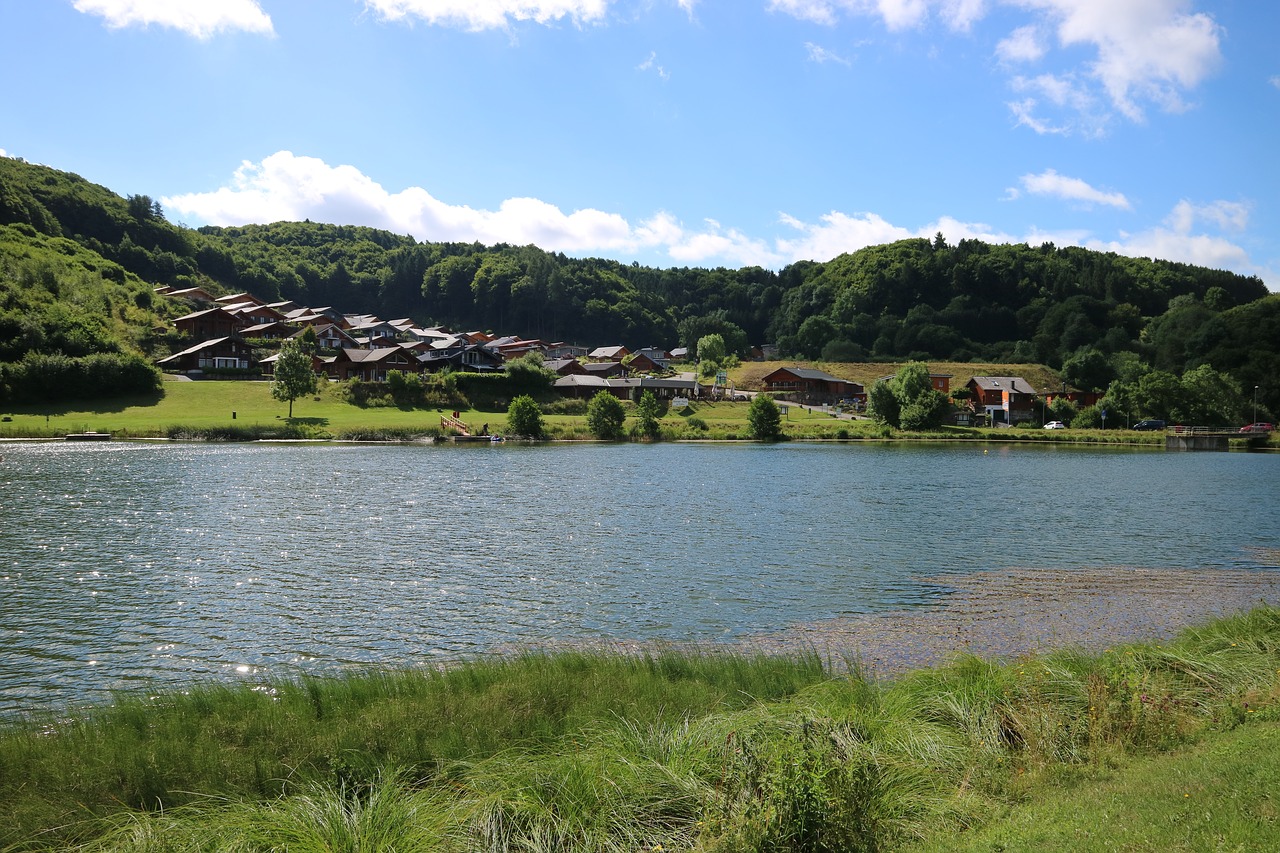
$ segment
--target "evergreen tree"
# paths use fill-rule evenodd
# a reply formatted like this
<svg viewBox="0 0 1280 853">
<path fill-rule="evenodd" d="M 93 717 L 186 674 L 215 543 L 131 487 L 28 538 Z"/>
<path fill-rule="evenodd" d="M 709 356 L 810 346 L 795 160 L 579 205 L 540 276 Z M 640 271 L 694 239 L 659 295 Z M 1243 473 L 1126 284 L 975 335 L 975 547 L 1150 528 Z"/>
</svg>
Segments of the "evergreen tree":
<svg viewBox="0 0 1280 853">
<path fill-rule="evenodd" d="M 652 392 L 647 390 L 642 393 L 636 406 L 637 430 L 641 435 L 647 438 L 655 439 L 660 436 L 660 427 L 659 420 L 661 413 L 660 404 Z"/>
<path fill-rule="evenodd" d="M 757 394 L 751 402 L 748 412 L 748 434 L 753 438 L 760 441 L 774 441 L 782 436 L 781 423 L 781 414 L 777 405 L 770 396 L 763 394 Z"/>
</svg>

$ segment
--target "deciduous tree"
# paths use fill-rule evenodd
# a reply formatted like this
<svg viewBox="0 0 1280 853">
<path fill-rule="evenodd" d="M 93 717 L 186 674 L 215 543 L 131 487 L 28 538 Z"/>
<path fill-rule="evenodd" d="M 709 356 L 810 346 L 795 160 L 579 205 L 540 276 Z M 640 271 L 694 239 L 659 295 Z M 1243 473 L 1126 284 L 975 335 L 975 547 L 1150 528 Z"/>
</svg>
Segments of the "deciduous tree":
<svg viewBox="0 0 1280 853">
<path fill-rule="evenodd" d="M 626 414 L 622 403 L 613 394 L 601 389 L 590 401 L 587 412 L 587 424 L 590 431 L 599 439 L 612 441 L 621 438 Z"/>
<path fill-rule="evenodd" d="M 533 398 L 528 395 L 521 395 L 512 400 L 508 408 L 507 417 L 508 430 L 515 435 L 528 438 L 540 439 L 544 437 L 545 431 L 541 409 Z"/>
<path fill-rule="evenodd" d="M 288 402 L 289 408 L 288 417 L 292 417 L 293 400 L 314 393 L 318 386 L 318 379 L 312 369 L 311 356 L 305 352 L 299 342 L 289 339 L 282 345 L 275 366 L 270 390 L 274 399 Z"/>
</svg>

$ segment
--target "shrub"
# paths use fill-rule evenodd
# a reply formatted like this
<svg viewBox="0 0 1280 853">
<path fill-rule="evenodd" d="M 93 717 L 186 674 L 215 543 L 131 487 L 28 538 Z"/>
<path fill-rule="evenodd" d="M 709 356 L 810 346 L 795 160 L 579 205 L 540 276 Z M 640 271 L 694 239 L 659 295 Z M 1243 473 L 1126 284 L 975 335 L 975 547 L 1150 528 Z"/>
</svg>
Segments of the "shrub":
<svg viewBox="0 0 1280 853">
<path fill-rule="evenodd" d="M 623 426 L 626 416 L 625 410 L 621 402 L 612 394 L 605 390 L 601 390 L 591 399 L 587 413 L 587 425 L 592 434 L 599 439 L 612 441 L 621 438 L 623 433 Z"/>
<path fill-rule="evenodd" d="M 517 436 L 538 439 L 544 438 L 545 433 L 542 412 L 535 400 L 528 395 L 522 395 L 511 401 L 507 413 L 507 430 Z"/>
<path fill-rule="evenodd" d="M 770 396 L 758 394 L 753 398 L 748 411 L 748 433 L 752 438 L 762 441 L 774 441 L 781 437 L 781 414 L 777 405 Z"/>
</svg>

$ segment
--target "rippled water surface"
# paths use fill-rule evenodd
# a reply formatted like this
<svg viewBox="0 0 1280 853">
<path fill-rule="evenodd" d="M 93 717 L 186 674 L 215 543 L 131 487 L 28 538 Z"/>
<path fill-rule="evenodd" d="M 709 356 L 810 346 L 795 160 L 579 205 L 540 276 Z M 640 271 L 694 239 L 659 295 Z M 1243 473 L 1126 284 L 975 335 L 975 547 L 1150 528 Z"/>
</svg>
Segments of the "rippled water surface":
<svg viewBox="0 0 1280 853">
<path fill-rule="evenodd" d="M 415 665 L 527 642 L 586 639 L 709 641 L 740 639 L 830 617 L 926 607 L 948 593 L 938 575 L 1015 568 L 1107 568 L 1247 569 L 1274 566 L 1280 523 L 1275 507 L 1280 456 L 1235 453 L 1173 454 L 1105 449 L 912 445 L 341 446 L 21 443 L 0 447 L 0 715 L 102 697 L 107 691 L 214 678 L 258 678 L 357 665 Z"/>
</svg>

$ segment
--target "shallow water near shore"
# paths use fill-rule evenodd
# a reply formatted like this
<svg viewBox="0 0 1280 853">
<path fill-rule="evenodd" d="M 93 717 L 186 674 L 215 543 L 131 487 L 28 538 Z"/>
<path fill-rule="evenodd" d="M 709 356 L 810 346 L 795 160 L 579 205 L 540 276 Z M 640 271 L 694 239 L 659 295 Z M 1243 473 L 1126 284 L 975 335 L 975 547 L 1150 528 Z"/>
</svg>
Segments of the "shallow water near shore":
<svg viewBox="0 0 1280 853">
<path fill-rule="evenodd" d="M 6 445 L 0 470 L 0 714 L 12 715 L 107 697 L 114 690 L 149 690 L 211 679 L 256 680 L 355 667 L 428 665 L 494 650 L 544 644 L 686 642 L 780 648 L 810 645 L 826 653 L 854 655 L 884 673 L 933 662 L 958 649 L 1003 655 L 1066 643 L 1089 645 L 1166 635 L 1184 624 L 1258 603 L 1280 603 L 1280 515 L 1275 512 L 1280 455 L 1182 454 L 1107 448 L 946 445 L 615 445 L 455 447 L 111 443 Z"/>
</svg>

